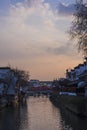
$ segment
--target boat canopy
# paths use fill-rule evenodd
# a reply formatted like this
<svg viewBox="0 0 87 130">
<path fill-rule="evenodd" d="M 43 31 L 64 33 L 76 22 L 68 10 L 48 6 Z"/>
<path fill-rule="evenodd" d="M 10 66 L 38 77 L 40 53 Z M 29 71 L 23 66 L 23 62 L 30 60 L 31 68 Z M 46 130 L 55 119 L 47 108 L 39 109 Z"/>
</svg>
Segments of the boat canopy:
<svg viewBox="0 0 87 130">
<path fill-rule="evenodd" d="M 78 83 L 78 88 L 85 87 L 87 84 L 85 81 L 82 81 Z"/>
</svg>

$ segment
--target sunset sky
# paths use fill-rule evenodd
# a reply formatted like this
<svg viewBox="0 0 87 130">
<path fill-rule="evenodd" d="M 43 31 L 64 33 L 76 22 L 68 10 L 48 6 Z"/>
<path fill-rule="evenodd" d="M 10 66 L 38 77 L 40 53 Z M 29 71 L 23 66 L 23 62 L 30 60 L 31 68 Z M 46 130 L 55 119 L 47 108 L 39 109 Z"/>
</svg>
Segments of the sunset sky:
<svg viewBox="0 0 87 130">
<path fill-rule="evenodd" d="M 59 77 L 64 77 L 65 75 L 65 69 L 74 67 L 80 63 L 83 62 L 83 56 L 77 52 L 77 49 L 75 45 L 70 40 L 69 34 L 66 32 L 68 32 L 71 25 L 71 22 L 73 18 L 72 15 L 74 13 L 75 9 L 74 4 L 75 4 L 75 0 L 0 0 L 0 66 L 5 66 L 9 64 L 13 67 L 17 67 L 21 69 L 29 71 L 31 76 L 30 77 L 31 79 L 48 80 L 52 80 Z"/>
</svg>

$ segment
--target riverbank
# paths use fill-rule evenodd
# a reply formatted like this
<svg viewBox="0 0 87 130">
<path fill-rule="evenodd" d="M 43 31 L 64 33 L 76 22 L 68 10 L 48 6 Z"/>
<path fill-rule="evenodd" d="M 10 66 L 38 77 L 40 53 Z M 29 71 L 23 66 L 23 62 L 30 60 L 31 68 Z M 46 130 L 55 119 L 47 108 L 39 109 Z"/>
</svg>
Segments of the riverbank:
<svg viewBox="0 0 87 130">
<path fill-rule="evenodd" d="M 0 110 L 4 110 L 2 109 L 6 108 L 10 106 L 14 106 L 21 103 L 26 102 L 26 94 L 19 94 L 21 95 L 16 97 L 14 96 L 8 96 L 2 97 L 4 96 L 0 97 Z"/>
<path fill-rule="evenodd" d="M 72 96 L 64 95 L 60 95 L 57 93 L 53 93 L 50 97 L 50 99 L 54 105 L 58 107 L 62 107 L 67 109 L 79 116 L 82 116 L 87 117 L 87 98 L 82 96 Z"/>
</svg>

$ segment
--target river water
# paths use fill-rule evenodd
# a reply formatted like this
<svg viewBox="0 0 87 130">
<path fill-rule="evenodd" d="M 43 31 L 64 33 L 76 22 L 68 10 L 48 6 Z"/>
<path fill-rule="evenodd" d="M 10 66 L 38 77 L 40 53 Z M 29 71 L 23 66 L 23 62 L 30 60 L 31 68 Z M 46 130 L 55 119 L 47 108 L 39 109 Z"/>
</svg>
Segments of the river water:
<svg viewBox="0 0 87 130">
<path fill-rule="evenodd" d="M 16 107 L 11 107 L 4 109 L 0 112 L 0 130 L 87 130 L 87 119 L 85 118 L 78 118 L 77 116 L 70 112 L 66 110 L 67 111 L 60 110 L 60 109 L 55 107 L 49 100 L 49 98 L 45 96 L 43 97 L 39 96 L 41 97 L 29 97 L 26 102 L 20 105 L 14 106 Z"/>
</svg>

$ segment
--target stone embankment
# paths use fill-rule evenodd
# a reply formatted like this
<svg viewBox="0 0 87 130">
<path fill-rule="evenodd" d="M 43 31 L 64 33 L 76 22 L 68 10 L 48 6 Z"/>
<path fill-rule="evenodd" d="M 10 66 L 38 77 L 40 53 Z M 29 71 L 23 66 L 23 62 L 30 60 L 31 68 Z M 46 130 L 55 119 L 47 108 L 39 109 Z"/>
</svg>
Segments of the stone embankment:
<svg viewBox="0 0 87 130">
<path fill-rule="evenodd" d="M 20 94 L 20 96 L 16 98 L 14 97 L 9 96 L 9 99 L 7 96 L 3 97 L 4 96 L 0 97 L 0 110 L 2 110 L 7 107 L 10 106 L 14 106 L 18 104 L 22 103 L 26 101 L 26 95 L 24 94 Z"/>
<path fill-rule="evenodd" d="M 79 116 L 82 116 L 87 117 L 87 98 L 82 96 L 72 96 L 64 95 L 60 95 L 57 93 L 53 93 L 50 97 L 50 99 L 55 106 L 65 108 L 69 110 Z"/>
</svg>

